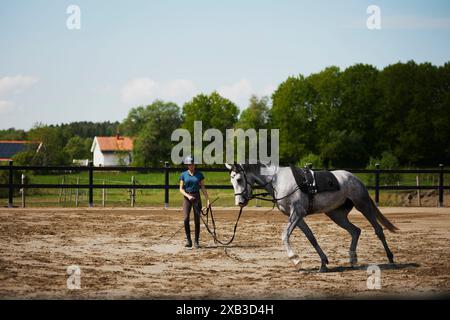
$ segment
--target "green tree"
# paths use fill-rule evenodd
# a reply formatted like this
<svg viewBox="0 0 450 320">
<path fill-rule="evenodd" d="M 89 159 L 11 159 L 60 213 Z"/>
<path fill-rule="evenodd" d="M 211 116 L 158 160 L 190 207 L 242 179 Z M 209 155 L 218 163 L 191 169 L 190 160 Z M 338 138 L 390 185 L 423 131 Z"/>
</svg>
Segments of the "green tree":
<svg viewBox="0 0 450 320">
<path fill-rule="evenodd" d="M 366 168 L 371 170 L 376 169 L 376 164 L 380 164 L 380 169 L 398 169 L 399 165 L 398 159 L 391 152 L 385 151 L 381 154 L 381 158 L 372 158 L 371 156 L 369 163 Z M 401 181 L 401 174 L 393 174 L 380 174 L 380 184 L 394 184 Z M 375 185 L 375 177 L 371 174 L 368 181 L 370 185 Z"/>
<path fill-rule="evenodd" d="M 42 165 L 43 161 L 43 154 L 39 152 L 37 154 L 36 150 L 25 150 L 21 152 L 19 152 L 13 156 L 13 160 L 15 165 Z"/>
<path fill-rule="evenodd" d="M 61 134 L 61 130 L 54 126 L 48 126 L 40 124 L 36 124 L 29 132 L 28 135 L 30 140 L 42 142 L 43 146 L 39 152 L 40 164 L 43 165 L 62 165 L 69 164 L 71 161 L 68 156 L 64 151 L 65 142 L 66 142 L 64 138 Z"/>
<path fill-rule="evenodd" d="M 407 63 L 399 63 L 386 67 L 380 75 L 380 87 L 382 91 L 383 98 L 376 122 L 379 134 L 379 138 L 383 144 L 382 150 L 391 150 L 401 163 L 408 163 L 422 165 L 436 165 L 437 159 L 445 159 L 445 150 L 449 140 L 445 143 L 443 137 L 447 133 L 442 133 L 442 129 L 448 128 L 448 113 L 450 109 L 450 105 L 444 101 L 449 91 L 449 85 L 445 86 L 445 77 L 440 76 L 439 69 L 429 63 L 417 64 L 412 60 Z"/>
<path fill-rule="evenodd" d="M 377 104 L 380 103 L 380 95 L 377 83 L 379 72 L 376 68 L 370 65 L 361 64 L 357 64 L 346 69 L 341 75 L 341 84 L 342 90 L 341 97 L 342 103 L 339 109 L 339 120 L 335 122 L 340 125 L 339 130 L 353 131 L 359 136 L 367 151 L 378 152 L 375 149 L 376 141 L 378 137 L 375 130 L 374 121 L 377 111 Z M 369 153 L 367 153 L 361 164 L 367 164 Z"/>
<path fill-rule="evenodd" d="M 432 121 L 434 129 L 433 146 L 433 159 L 429 159 L 435 163 L 429 163 L 432 164 L 441 163 L 450 164 L 450 85 L 450 62 L 447 62 L 445 65 L 438 68 L 438 87 L 437 94 L 438 98 L 433 111 L 433 117 Z"/>
<path fill-rule="evenodd" d="M 239 109 L 233 102 L 221 96 L 216 92 L 214 92 L 209 95 L 201 94 L 196 96 L 190 101 L 184 104 L 182 114 L 183 112 L 183 127 L 189 130 L 193 135 L 194 129 L 194 121 L 202 121 L 202 129 L 205 130 L 211 128 L 215 128 L 224 133 L 226 129 L 230 129 L 234 127 L 238 119 Z"/>
<path fill-rule="evenodd" d="M 92 158 L 90 150 L 92 143 L 93 139 L 89 138 L 84 139 L 78 136 L 73 136 L 75 137 L 70 138 L 64 148 L 64 152 L 68 155 L 69 159 L 69 160 L 78 159 L 88 159 Z"/>
<path fill-rule="evenodd" d="M 26 140 L 27 136 L 26 132 L 24 130 L 12 128 L 11 128 L 4 130 L 0 130 L 0 140 Z"/>
<path fill-rule="evenodd" d="M 323 161 L 322 156 L 311 153 L 309 153 L 303 157 L 297 162 L 297 166 L 302 167 L 304 167 L 310 164 L 311 164 L 313 168 L 323 168 Z"/>
<path fill-rule="evenodd" d="M 316 141 L 315 128 L 315 121 L 312 110 L 316 98 L 316 94 L 314 89 L 308 81 L 301 75 L 297 77 L 290 77 L 277 88 L 272 97 L 273 103 L 270 112 L 270 124 L 271 128 L 278 128 L 280 131 L 280 161 L 285 162 L 296 163 L 302 154 L 306 154 L 313 150 Z"/>
<path fill-rule="evenodd" d="M 62 134 L 67 141 L 74 136 L 78 136 L 82 138 L 92 138 L 95 136 L 113 136 L 118 132 L 119 122 L 111 122 L 107 121 L 101 122 L 92 122 L 82 121 L 80 122 L 73 122 L 66 124 L 62 124 L 50 127 L 55 127 L 61 130 Z"/>
<path fill-rule="evenodd" d="M 341 72 L 339 68 L 334 66 L 331 66 L 318 73 L 312 74 L 306 79 L 314 89 L 316 93 L 315 101 L 312 109 L 315 122 L 317 139 L 315 143 L 312 147 L 313 151 L 318 155 L 321 151 L 319 147 L 321 143 L 328 138 L 328 134 L 332 129 L 336 130 L 340 129 L 340 109 L 342 105 L 342 89 Z"/>
<path fill-rule="evenodd" d="M 137 136 L 139 133 L 145 126 L 150 119 L 152 111 L 150 107 L 139 106 L 130 110 L 126 119 L 119 125 L 120 131 L 123 135 L 132 136 Z M 157 101 L 155 102 L 161 103 L 161 101 Z"/>
<path fill-rule="evenodd" d="M 327 136 L 327 142 L 322 144 L 321 150 L 322 150 L 321 154 L 327 167 L 333 166 L 337 168 L 356 167 L 364 167 L 366 159 L 368 159 L 368 154 L 361 136 L 357 132 L 344 130 L 341 131 L 337 130 L 331 130 Z"/>
<path fill-rule="evenodd" d="M 258 97 L 252 94 L 249 105 L 246 109 L 242 111 L 239 120 L 236 125 L 236 127 L 246 130 L 252 128 L 256 130 L 267 128 L 268 123 L 269 111 L 269 98 L 267 97 L 258 98 Z"/>
<path fill-rule="evenodd" d="M 144 127 L 138 131 L 138 134 L 134 142 L 133 155 L 133 163 L 137 165 L 150 166 L 161 166 L 161 162 L 170 159 L 172 146 L 171 135 L 174 130 L 180 127 L 182 122 L 179 108 L 175 103 L 159 101 L 159 100 L 144 108 L 146 111 L 144 116 L 146 120 Z"/>
</svg>

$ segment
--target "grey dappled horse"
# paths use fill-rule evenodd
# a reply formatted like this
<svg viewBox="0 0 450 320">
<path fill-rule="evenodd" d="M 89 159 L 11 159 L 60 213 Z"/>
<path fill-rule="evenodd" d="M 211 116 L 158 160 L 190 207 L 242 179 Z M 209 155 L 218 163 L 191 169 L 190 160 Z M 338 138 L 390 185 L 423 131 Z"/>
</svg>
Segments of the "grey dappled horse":
<svg viewBox="0 0 450 320">
<path fill-rule="evenodd" d="M 390 263 L 394 263 L 393 255 L 388 246 L 381 224 L 392 232 L 398 230 L 380 211 L 370 197 L 366 188 L 360 180 L 350 172 L 342 170 L 330 171 L 337 179 L 340 187 L 339 191 L 317 193 L 314 197 L 312 210 L 308 213 L 308 195 L 299 190 L 290 167 L 268 166 L 261 164 L 224 164 L 230 171 L 231 182 L 234 188 L 236 205 L 245 206 L 252 197 L 252 189 L 255 184 L 264 188 L 276 202 L 276 205 L 280 211 L 290 217 L 282 237 L 288 256 L 297 267 L 301 259 L 293 252 L 289 242 L 289 238 L 295 227 L 299 228 L 305 235 L 320 256 L 321 262 L 320 272 L 327 271 L 328 260 L 310 229 L 303 219 L 307 214 L 324 213 L 339 226 L 348 231 L 352 238 L 349 253 L 351 266 L 357 263 L 356 249 L 361 230 L 349 221 L 348 216 L 353 206 L 364 215 L 373 227 L 377 236 L 381 240 Z"/>
</svg>

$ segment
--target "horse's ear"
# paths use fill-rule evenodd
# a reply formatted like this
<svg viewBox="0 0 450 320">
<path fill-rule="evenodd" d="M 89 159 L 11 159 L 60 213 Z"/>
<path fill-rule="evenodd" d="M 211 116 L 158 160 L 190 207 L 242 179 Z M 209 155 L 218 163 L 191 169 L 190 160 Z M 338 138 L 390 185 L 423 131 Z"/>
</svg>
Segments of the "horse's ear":
<svg viewBox="0 0 450 320">
<path fill-rule="evenodd" d="M 227 163 L 225 163 L 225 167 L 229 170 L 231 171 L 232 170 L 232 166 Z"/>
</svg>

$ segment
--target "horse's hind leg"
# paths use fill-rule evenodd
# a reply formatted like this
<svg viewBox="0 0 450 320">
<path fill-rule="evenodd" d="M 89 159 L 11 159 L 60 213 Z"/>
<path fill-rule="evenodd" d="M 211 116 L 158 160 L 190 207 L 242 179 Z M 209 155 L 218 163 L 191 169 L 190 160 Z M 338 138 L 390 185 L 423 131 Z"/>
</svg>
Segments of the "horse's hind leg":
<svg viewBox="0 0 450 320">
<path fill-rule="evenodd" d="M 321 272 L 326 272 L 328 268 L 325 266 L 329 263 L 327 258 L 325 254 L 320 247 L 315 237 L 310 229 L 303 219 L 304 218 L 300 218 L 297 223 L 297 225 L 303 232 L 314 248 L 315 248 L 321 259 L 321 266 L 319 270 Z"/>
<path fill-rule="evenodd" d="M 366 218 L 374 228 L 376 234 L 382 243 L 389 261 L 390 263 L 394 263 L 394 257 L 388 246 L 384 233 L 382 226 L 378 222 L 376 218 L 375 205 L 369 195 L 362 197 L 362 199 L 352 200 L 357 210 L 361 212 Z"/>
<path fill-rule="evenodd" d="M 349 212 L 353 209 L 353 203 L 348 199 L 342 206 L 332 211 L 326 213 L 327 216 L 339 226 L 349 232 L 352 238 L 349 251 L 350 263 L 353 267 L 357 262 L 357 256 L 356 251 L 357 245 L 361 231 L 361 230 L 349 221 L 348 216 Z"/>
</svg>

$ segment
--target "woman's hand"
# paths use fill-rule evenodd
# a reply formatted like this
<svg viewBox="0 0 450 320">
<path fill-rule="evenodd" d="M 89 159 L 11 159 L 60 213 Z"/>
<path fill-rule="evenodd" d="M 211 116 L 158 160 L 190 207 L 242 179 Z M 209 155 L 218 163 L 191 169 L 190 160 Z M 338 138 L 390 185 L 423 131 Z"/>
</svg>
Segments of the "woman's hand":
<svg viewBox="0 0 450 320">
<path fill-rule="evenodd" d="M 206 207 L 209 208 L 210 206 L 210 201 L 208 198 L 206 201 Z"/>
<path fill-rule="evenodd" d="M 187 195 L 188 200 L 192 201 L 195 200 L 195 197 L 190 195 Z"/>
</svg>

